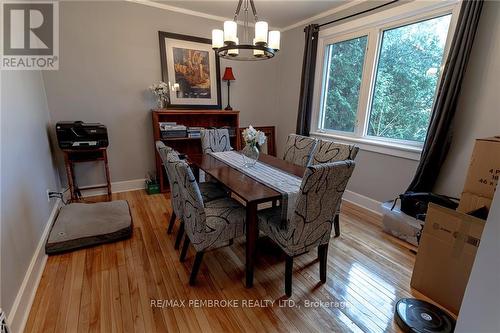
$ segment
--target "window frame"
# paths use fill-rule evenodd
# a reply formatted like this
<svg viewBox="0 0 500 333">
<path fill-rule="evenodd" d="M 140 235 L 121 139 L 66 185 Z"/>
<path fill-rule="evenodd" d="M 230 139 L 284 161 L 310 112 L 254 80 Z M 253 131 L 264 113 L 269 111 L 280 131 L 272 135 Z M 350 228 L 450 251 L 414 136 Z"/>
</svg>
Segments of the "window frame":
<svg viewBox="0 0 500 333">
<path fill-rule="evenodd" d="M 310 130 L 312 136 L 328 138 L 343 142 L 358 144 L 361 149 L 419 161 L 423 143 L 412 141 L 372 136 L 368 135 L 368 127 L 382 39 L 384 31 L 446 15 L 451 14 L 450 24 L 444 49 L 442 67 L 446 63 L 452 38 L 454 34 L 460 6 L 460 0 L 452 0 L 439 2 L 422 2 L 416 1 L 409 3 L 326 29 L 319 32 L 314 89 L 312 120 Z M 367 42 L 358 102 L 358 109 L 354 132 L 346 132 L 321 128 L 324 116 L 322 111 L 327 91 L 323 91 L 328 74 L 326 70 L 327 55 L 330 44 L 367 35 Z M 441 71 L 437 84 L 438 88 L 441 81 L 443 72 Z"/>
</svg>

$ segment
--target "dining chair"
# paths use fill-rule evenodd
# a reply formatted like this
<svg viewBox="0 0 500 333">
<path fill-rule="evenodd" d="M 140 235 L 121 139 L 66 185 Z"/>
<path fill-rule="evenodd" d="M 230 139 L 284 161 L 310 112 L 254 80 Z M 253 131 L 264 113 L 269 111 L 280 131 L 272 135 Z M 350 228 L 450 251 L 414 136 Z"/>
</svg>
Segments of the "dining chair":
<svg viewBox="0 0 500 333">
<path fill-rule="evenodd" d="M 355 166 L 354 160 L 336 162 L 309 166 L 306 170 L 300 187 L 300 191 L 296 201 L 294 211 L 289 220 L 283 222 L 281 207 L 269 208 L 258 212 L 259 230 L 273 240 L 286 253 L 285 276 L 285 292 L 288 297 L 292 295 L 292 273 L 294 257 L 301 255 L 314 248 L 318 247 L 318 257 L 320 264 L 320 279 L 322 283 L 326 282 L 327 254 L 334 216 L 347 184 Z"/>
<path fill-rule="evenodd" d="M 178 154 L 174 149 L 166 145 L 161 141 L 156 141 L 156 148 L 162 160 L 167 176 L 170 188 L 170 196 L 172 207 L 172 212 L 166 233 L 170 234 L 177 219 L 181 220 L 178 233 L 174 247 L 176 249 L 178 249 L 184 232 L 183 215 L 183 208 L 184 202 L 182 201 L 179 184 L 175 170 L 175 163 L 180 161 Z M 222 188 L 213 183 L 202 183 L 200 187 L 200 191 L 205 202 L 207 202 L 227 196 L 227 192 Z"/>
<path fill-rule="evenodd" d="M 311 165 L 315 165 L 325 163 L 329 163 L 338 161 L 349 160 L 354 160 L 359 150 L 359 146 L 335 142 L 327 140 L 318 140 L 317 144 L 310 162 Z M 340 212 L 341 204 L 340 202 L 335 216 L 334 223 L 334 233 L 335 237 L 340 237 Z"/>
<path fill-rule="evenodd" d="M 312 155 L 312 160 L 311 158 L 310 164 L 315 165 L 325 163 L 329 163 L 339 161 L 350 160 L 354 160 L 359 150 L 359 146 L 341 143 L 326 140 L 319 140 Z"/>
<path fill-rule="evenodd" d="M 208 202 L 204 202 L 199 186 L 189 166 L 184 161 L 180 161 L 174 165 L 180 183 L 181 193 L 184 206 L 184 221 L 186 234 L 180 256 L 180 261 L 184 262 L 190 243 L 194 247 L 196 254 L 189 280 L 190 285 L 195 285 L 196 278 L 204 253 L 209 250 L 232 244 L 233 239 L 243 236 L 245 232 L 246 209 L 237 201 L 229 197 L 221 198 Z"/>
<path fill-rule="evenodd" d="M 283 158 L 284 160 L 297 165 L 304 167 L 308 165 L 312 155 L 312 153 L 316 146 L 317 140 L 313 138 L 294 134 L 289 134 L 285 146 L 285 150 Z"/>
<path fill-rule="evenodd" d="M 276 156 L 276 130 L 275 126 L 254 126 L 254 129 L 261 131 L 265 134 L 266 138 L 266 142 L 263 146 L 259 147 L 261 153 L 277 157 Z M 245 143 L 242 137 L 243 132 L 247 127 L 240 127 L 237 132 L 238 137 L 240 138 L 239 143 L 239 147 L 236 148 L 239 150 L 243 150 Z"/>
<path fill-rule="evenodd" d="M 217 152 L 221 152 L 233 150 L 231 146 L 230 137 L 228 129 L 224 128 L 220 129 L 205 129 L 200 131 L 201 139 L 201 145 L 203 153 Z"/>
</svg>

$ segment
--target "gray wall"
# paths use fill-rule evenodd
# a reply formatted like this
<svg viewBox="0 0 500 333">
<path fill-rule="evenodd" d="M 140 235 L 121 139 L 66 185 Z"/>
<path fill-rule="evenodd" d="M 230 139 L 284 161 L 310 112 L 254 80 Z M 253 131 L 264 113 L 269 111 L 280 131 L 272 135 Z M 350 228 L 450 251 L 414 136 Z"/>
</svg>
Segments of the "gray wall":
<svg viewBox="0 0 500 333">
<path fill-rule="evenodd" d="M 144 178 L 147 171 L 154 171 L 154 150 L 150 108 L 155 106 L 154 100 L 147 90 L 150 85 L 161 80 L 158 30 L 210 38 L 212 29 L 221 27 L 223 23 L 128 2 L 60 2 L 60 70 L 43 73 L 52 121 L 77 120 L 102 122 L 108 126 L 110 142 L 109 155 L 112 182 Z M 241 111 L 240 120 L 242 126 L 279 124 L 279 118 L 276 112 L 276 93 L 277 59 L 254 63 L 221 61 L 221 72 L 226 66 L 232 66 L 236 79 L 231 86 L 231 103 L 234 109 Z M 77 169 L 77 174 L 82 183 L 94 184 L 103 182 L 102 172 L 91 165 Z M 227 88 L 223 82 L 223 105 L 225 105 Z M 61 179 L 67 180 L 61 167 Z"/>
<path fill-rule="evenodd" d="M 37 71 L 3 71 L 1 81 L 1 195 L 1 277 L 1 307 L 9 313 L 45 227 L 54 204 L 53 200 L 49 203 L 46 196 L 46 189 L 56 190 L 60 187 L 53 163 L 48 136 L 49 116 L 41 73 Z"/>
<path fill-rule="evenodd" d="M 436 187 L 436 191 L 453 195 L 461 194 L 465 181 L 465 177 L 473 149 L 475 139 L 500 135 L 499 81 L 500 73 L 500 1 L 485 1 L 468 68 L 463 81 L 463 85 L 455 120 L 454 135 L 453 143 L 446 161 L 443 166 L 439 180 Z"/>
<path fill-rule="evenodd" d="M 470 62 L 467 70 L 457 111 L 455 135 L 452 147 L 436 187 L 437 192 L 459 197 L 462 190 L 475 138 L 491 136 L 500 134 L 500 113 L 498 109 L 498 83 L 500 60 L 499 42 L 500 38 L 499 20 L 500 16 L 500 2 L 486 1 Z M 384 201 L 395 197 L 406 189 L 411 180 L 418 165 L 417 161 L 362 150 L 358 153 L 356 170 L 348 185 L 349 190 L 379 201 Z M 283 50 L 279 63 L 279 77 L 278 112 L 282 120 L 280 124 L 281 133 L 294 132 L 295 128 L 299 95 L 304 38 L 303 26 L 283 33 Z M 321 20 L 317 24 L 343 16 L 361 8 L 357 7 Z M 281 136 L 278 141 L 280 146 L 284 145 L 285 136 Z M 367 7 L 366 3 L 361 5 Z"/>
</svg>

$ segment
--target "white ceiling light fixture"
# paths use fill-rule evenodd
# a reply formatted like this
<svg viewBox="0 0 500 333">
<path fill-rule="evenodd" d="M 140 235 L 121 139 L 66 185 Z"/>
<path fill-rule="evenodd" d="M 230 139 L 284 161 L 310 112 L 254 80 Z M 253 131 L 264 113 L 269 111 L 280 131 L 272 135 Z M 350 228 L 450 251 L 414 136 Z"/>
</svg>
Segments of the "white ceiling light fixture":
<svg viewBox="0 0 500 333">
<path fill-rule="evenodd" d="M 273 58 L 280 48 L 280 31 L 268 31 L 268 23 L 264 21 L 259 21 L 253 0 L 239 0 L 234 16 L 233 20 L 224 22 L 224 30 L 216 29 L 212 30 L 212 47 L 219 56 L 226 59 L 246 61 L 261 60 L 265 60 Z M 244 32 L 241 39 L 243 44 L 239 43 L 240 39 L 237 33 L 237 20 L 243 5 L 244 14 Z M 255 35 L 251 37 L 249 31 L 249 6 L 251 8 L 255 23 Z"/>
</svg>

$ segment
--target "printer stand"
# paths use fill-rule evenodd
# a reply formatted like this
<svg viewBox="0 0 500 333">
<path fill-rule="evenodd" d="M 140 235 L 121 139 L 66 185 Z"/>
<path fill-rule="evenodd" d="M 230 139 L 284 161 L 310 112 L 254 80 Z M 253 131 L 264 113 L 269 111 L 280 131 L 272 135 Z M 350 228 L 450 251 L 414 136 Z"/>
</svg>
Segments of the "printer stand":
<svg viewBox="0 0 500 333">
<path fill-rule="evenodd" d="M 64 158 L 69 188 L 71 195 L 71 202 L 81 198 L 81 191 L 102 188 L 106 188 L 107 190 L 108 199 L 111 200 L 111 185 L 110 178 L 107 155 L 107 148 L 99 148 L 97 149 L 81 149 L 75 150 L 63 149 Z M 74 170 L 74 164 L 82 162 L 92 162 L 94 161 L 103 161 L 105 170 L 106 180 L 106 184 L 102 185 L 79 187 L 76 184 Z"/>
</svg>

